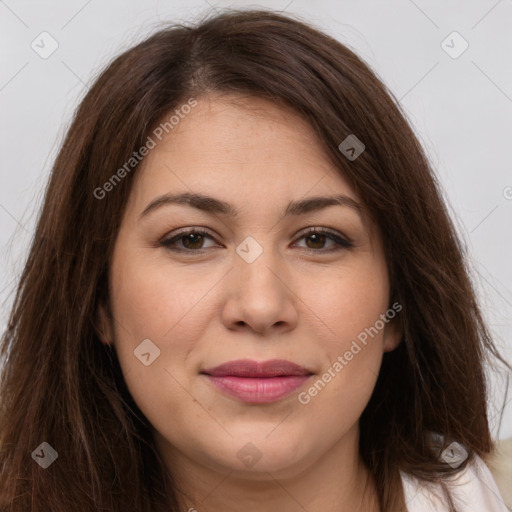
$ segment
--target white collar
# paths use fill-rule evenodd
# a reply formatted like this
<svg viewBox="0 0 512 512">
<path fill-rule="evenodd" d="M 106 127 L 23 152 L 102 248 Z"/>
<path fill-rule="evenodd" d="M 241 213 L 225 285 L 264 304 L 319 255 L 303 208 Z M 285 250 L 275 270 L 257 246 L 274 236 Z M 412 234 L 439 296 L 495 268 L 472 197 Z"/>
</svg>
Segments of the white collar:
<svg viewBox="0 0 512 512">
<path fill-rule="evenodd" d="M 481 458 L 475 455 L 465 468 L 454 475 L 445 479 L 446 484 L 456 507 L 459 512 L 509 512 L 501 496 L 496 483 L 489 469 Z M 401 471 L 402 480 L 407 508 L 407 512 L 449 512 L 449 508 L 443 495 L 441 485 L 423 481 Z"/>
</svg>

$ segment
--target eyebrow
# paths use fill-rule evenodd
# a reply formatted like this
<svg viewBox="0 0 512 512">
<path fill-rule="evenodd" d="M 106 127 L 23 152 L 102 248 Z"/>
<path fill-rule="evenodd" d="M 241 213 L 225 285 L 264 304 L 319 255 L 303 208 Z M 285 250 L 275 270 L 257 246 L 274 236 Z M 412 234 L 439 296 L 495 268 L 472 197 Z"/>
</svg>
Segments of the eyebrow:
<svg viewBox="0 0 512 512">
<path fill-rule="evenodd" d="M 198 193 L 187 193 L 165 194 L 156 198 L 149 203 L 139 217 L 139 220 L 161 207 L 174 204 L 181 205 L 186 205 L 208 213 L 223 215 L 235 218 L 239 216 L 239 211 L 231 204 L 213 197 Z M 360 217 L 362 213 L 362 207 L 360 203 L 345 195 L 336 195 L 327 197 L 317 196 L 295 201 L 291 201 L 287 206 L 283 216 L 299 216 L 331 206 L 346 206 L 352 208 Z"/>
</svg>

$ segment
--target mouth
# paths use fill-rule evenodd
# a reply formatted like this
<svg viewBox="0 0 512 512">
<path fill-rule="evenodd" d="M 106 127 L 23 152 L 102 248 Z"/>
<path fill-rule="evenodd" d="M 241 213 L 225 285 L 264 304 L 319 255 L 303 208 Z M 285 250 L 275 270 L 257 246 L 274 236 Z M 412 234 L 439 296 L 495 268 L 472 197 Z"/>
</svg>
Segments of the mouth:
<svg viewBox="0 0 512 512">
<path fill-rule="evenodd" d="M 272 360 L 261 362 L 246 359 L 228 362 L 216 367 L 203 370 L 199 373 L 206 376 L 216 389 L 229 396 L 244 402 L 258 404 L 275 402 L 289 395 L 302 386 L 314 374 L 307 369 L 289 361 L 283 360 Z"/>
</svg>

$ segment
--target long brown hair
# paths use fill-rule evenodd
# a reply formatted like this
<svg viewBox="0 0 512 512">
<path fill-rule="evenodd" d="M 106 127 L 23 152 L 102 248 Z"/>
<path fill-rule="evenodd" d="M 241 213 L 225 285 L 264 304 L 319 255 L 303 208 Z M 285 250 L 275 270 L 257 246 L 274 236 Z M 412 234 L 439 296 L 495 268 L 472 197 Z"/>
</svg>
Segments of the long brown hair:
<svg viewBox="0 0 512 512">
<path fill-rule="evenodd" d="M 108 269 L 114 243 L 137 167 L 126 173 L 104 198 L 95 193 L 143 146 L 159 121 L 190 98 L 213 92 L 251 94 L 297 110 L 312 127 L 329 158 L 359 194 L 383 236 L 393 301 L 402 304 L 403 341 L 395 351 L 385 354 L 375 390 L 360 420 L 360 452 L 376 483 L 382 512 L 395 512 L 403 502 L 399 469 L 429 481 L 456 470 L 441 463 L 429 447 L 427 431 L 439 432 L 461 442 L 471 455 L 483 455 L 493 448 L 486 412 L 485 357 L 492 354 L 502 361 L 485 326 L 467 271 L 464 251 L 450 219 L 429 161 L 392 94 L 360 58 L 345 46 L 298 19 L 268 11 L 229 11 L 205 19 L 196 25 L 174 25 L 162 29 L 114 59 L 94 82 L 77 110 L 54 165 L 31 247 L 18 287 L 1 349 L 4 360 L 0 400 L 0 508 L 5 512 L 70 511 L 178 510 L 178 493 L 153 444 L 148 423 L 128 393 L 114 350 L 101 342 L 96 313 L 100 303 L 108 309 Z M 366 145 L 359 158 L 350 162 L 337 146 L 352 133 Z M 59 455 L 56 462 L 44 470 L 30 456 L 46 441 Z"/>
</svg>

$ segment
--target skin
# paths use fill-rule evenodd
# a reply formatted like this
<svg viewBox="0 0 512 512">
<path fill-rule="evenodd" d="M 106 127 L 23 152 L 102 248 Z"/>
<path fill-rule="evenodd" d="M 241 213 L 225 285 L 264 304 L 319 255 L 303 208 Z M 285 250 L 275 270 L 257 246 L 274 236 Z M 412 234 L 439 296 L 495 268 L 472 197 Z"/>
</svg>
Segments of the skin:
<svg viewBox="0 0 512 512">
<path fill-rule="evenodd" d="M 298 402 L 297 393 L 309 389 L 350 347 L 353 340 L 390 308 L 388 274 L 381 236 L 365 214 L 347 206 L 332 206 L 297 217 L 282 217 L 288 202 L 310 197 L 343 194 L 359 202 L 358 196 L 326 157 L 308 124 L 295 113 L 260 98 L 211 95 L 198 98 L 198 105 L 149 153 L 137 174 L 117 238 L 110 270 L 110 297 L 113 322 L 99 309 L 106 342 L 114 344 L 130 393 L 154 429 L 154 439 L 168 470 L 178 482 L 184 509 L 215 512 L 277 510 L 289 512 L 379 511 L 374 484 L 358 453 L 358 422 L 374 388 L 384 352 L 397 347 L 402 333 L 396 319 L 387 323 L 307 405 Z M 240 358 L 290 360 L 309 369 L 316 375 L 292 395 L 271 404 L 248 404 L 222 394 L 199 370 Z M 138 219 L 149 203 L 162 193 L 199 192 L 229 202 L 240 211 L 238 218 L 208 213 L 183 205 L 165 205 Z M 173 237 L 179 228 L 208 228 L 213 237 L 178 239 L 174 245 L 189 253 L 171 251 L 158 242 Z M 307 227 L 326 228 L 352 240 L 354 248 L 339 246 L 329 237 L 317 239 L 302 234 Z M 261 255 L 250 264 L 236 253 L 236 249 L 250 235 L 264 249 Z M 151 339 L 161 354 L 147 367 L 133 353 L 144 339 Z M 262 457 L 251 467 L 236 455 L 251 449 Z"/>
</svg>

